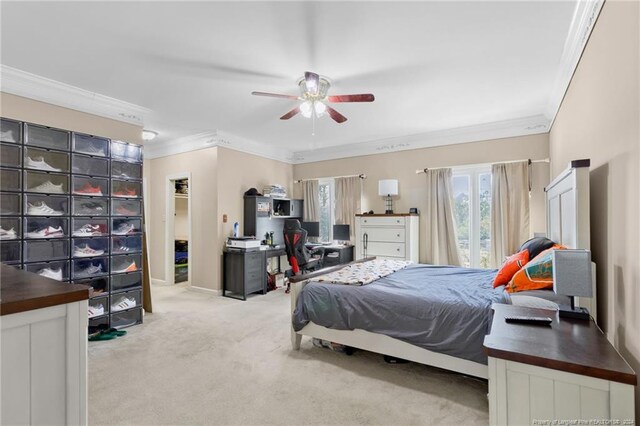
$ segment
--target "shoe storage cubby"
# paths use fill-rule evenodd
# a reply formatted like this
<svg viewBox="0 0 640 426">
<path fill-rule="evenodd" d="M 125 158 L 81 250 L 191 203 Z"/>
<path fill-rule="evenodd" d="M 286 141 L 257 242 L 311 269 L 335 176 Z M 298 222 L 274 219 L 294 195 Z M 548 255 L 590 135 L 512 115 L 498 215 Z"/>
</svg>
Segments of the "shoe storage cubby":
<svg viewBox="0 0 640 426">
<path fill-rule="evenodd" d="M 84 237 L 107 236 L 109 235 L 109 218 L 85 217 L 72 217 L 72 237 Z"/>
<path fill-rule="evenodd" d="M 89 319 L 89 328 L 95 330 L 134 325 L 142 322 L 142 211 L 142 148 L 138 145 L 41 125 L 0 118 L 0 261 L 55 280 L 82 283 L 90 286 L 95 290 L 90 303 L 96 316 Z M 111 312 L 110 306 L 120 304 L 121 311 Z M 99 304 L 104 309 L 100 314 Z"/>
<path fill-rule="evenodd" d="M 50 172 L 61 172 L 68 173 L 69 169 L 69 154 L 62 152 L 28 147 L 25 148 L 24 161 L 24 169 L 47 171 Z"/>
<path fill-rule="evenodd" d="M 21 180 L 20 171 L 17 169 L 8 169 L 2 168 L 0 171 L 0 191 L 12 191 L 19 192 L 21 189 Z"/>
<path fill-rule="evenodd" d="M 88 316 L 91 320 L 91 318 L 96 318 L 107 315 L 108 317 L 109 311 L 109 296 L 100 296 L 102 297 L 91 298 L 88 303 Z"/>
<path fill-rule="evenodd" d="M 94 196 L 108 196 L 109 179 L 95 178 L 80 176 L 73 176 L 72 178 L 73 194 L 77 195 Z"/>
<path fill-rule="evenodd" d="M 18 145 L 14 144 L 6 143 L 0 143 L 0 166 L 3 167 L 17 168 L 21 167 L 22 155 L 22 147 Z"/>
<path fill-rule="evenodd" d="M 109 160 L 105 158 L 90 157 L 88 156 L 77 154 L 72 154 L 72 173 L 81 175 L 85 175 L 103 177 L 109 177 Z"/>
<path fill-rule="evenodd" d="M 24 239 L 40 239 L 63 238 L 69 236 L 69 219 L 65 217 L 28 217 L 24 219 Z"/>
<path fill-rule="evenodd" d="M 24 194 L 25 201 L 25 215 L 30 216 L 66 216 L 69 212 L 69 198 L 65 196 L 29 194 Z"/>
<path fill-rule="evenodd" d="M 41 262 L 25 264 L 25 269 L 26 271 L 35 273 L 42 276 L 62 281 L 68 281 L 70 278 L 70 263 L 67 259 L 63 261 L 59 261 Z"/>
<path fill-rule="evenodd" d="M 109 254 L 109 237 L 92 237 L 88 238 L 72 238 L 72 258 L 84 258 L 100 256 Z"/>
<path fill-rule="evenodd" d="M 109 200 L 105 198 L 94 198 L 74 196 L 73 195 L 72 200 L 73 207 L 72 211 L 74 216 L 109 216 Z"/>
<path fill-rule="evenodd" d="M 24 171 L 24 188 L 25 192 L 29 192 L 51 194 L 68 194 L 69 190 L 69 176 L 66 174 L 62 174 L 47 172 Z"/>
<path fill-rule="evenodd" d="M 22 123 L 11 120 L 5 119 L 0 119 L 0 142 L 4 142 L 22 144 Z"/>
<path fill-rule="evenodd" d="M 121 254 L 140 253 L 142 250 L 142 237 L 139 235 L 134 235 L 132 236 L 123 236 L 117 237 L 115 236 L 111 238 L 111 253 L 115 255 L 117 254 Z"/>
</svg>

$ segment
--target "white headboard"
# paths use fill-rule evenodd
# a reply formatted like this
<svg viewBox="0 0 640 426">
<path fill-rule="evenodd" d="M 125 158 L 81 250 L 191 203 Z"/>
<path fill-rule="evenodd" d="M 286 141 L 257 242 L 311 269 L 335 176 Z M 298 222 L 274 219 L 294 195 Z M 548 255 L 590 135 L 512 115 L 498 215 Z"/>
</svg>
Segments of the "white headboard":
<svg viewBox="0 0 640 426">
<path fill-rule="evenodd" d="M 547 212 L 547 237 L 557 243 L 562 244 L 570 248 L 590 249 L 590 204 L 589 173 L 590 159 L 571 161 L 568 168 L 559 175 L 545 188 Z M 595 270 L 593 276 L 593 298 L 576 298 L 577 305 L 587 308 L 597 322 L 597 304 Z"/>
</svg>

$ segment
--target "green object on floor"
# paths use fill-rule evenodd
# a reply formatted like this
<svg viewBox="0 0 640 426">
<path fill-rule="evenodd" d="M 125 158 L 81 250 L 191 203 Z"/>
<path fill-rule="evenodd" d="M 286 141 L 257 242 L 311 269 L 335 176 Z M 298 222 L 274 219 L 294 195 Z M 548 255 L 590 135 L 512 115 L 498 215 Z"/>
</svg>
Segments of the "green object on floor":
<svg viewBox="0 0 640 426">
<path fill-rule="evenodd" d="M 127 334 L 127 331 L 121 330 L 115 329 L 117 328 L 110 328 L 110 329 L 105 332 L 105 333 L 112 334 L 116 336 L 123 336 Z"/>
<path fill-rule="evenodd" d="M 117 337 L 123 336 L 127 334 L 127 332 L 123 330 L 118 330 L 115 328 L 110 328 L 110 329 L 102 331 L 89 335 L 88 341 L 96 341 L 111 340 Z"/>
</svg>

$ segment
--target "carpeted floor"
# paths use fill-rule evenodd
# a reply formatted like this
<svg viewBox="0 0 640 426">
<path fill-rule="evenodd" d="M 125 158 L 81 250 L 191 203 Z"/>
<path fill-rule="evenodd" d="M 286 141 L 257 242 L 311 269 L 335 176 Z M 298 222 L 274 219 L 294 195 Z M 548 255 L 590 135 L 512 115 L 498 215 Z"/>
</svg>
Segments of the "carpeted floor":
<svg viewBox="0 0 640 426">
<path fill-rule="evenodd" d="M 381 355 L 360 351 L 350 356 L 313 346 L 309 338 L 303 338 L 301 351 L 291 351 L 289 328 L 289 297 L 280 289 L 265 296 L 254 296 L 245 302 L 193 292 L 179 286 L 153 288 L 154 313 L 145 315 L 145 324 L 127 329 L 128 335 L 111 341 L 89 342 L 89 423 L 94 424 L 231 424 L 244 425 L 277 424 L 301 425 L 308 424 L 373 424 L 388 425 L 449 424 L 463 425 L 488 423 L 487 382 L 412 363 L 397 365 L 385 364 Z"/>
</svg>

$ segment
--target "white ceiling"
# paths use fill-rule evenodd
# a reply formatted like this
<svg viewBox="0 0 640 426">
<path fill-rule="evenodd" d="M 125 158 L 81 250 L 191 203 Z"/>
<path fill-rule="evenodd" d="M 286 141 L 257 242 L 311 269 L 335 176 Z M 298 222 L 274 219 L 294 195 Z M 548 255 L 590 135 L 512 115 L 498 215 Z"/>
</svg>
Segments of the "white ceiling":
<svg viewBox="0 0 640 426">
<path fill-rule="evenodd" d="M 563 63 L 563 53 L 578 1 L 491 2 L 179 2 L 1 2 L 1 64 L 151 109 L 145 120 L 145 127 L 161 133 L 153 145 L 204 132 L 215 131 L 289 152 L 305 151 L 372 141 L 387 140 L 497 122 L 546 116 L 547 124 L 556 110 L 550 105 Z M 349 119 L 340 125 L 325 117 L 316 121 L 316 135 L 311 136 L 312 121 L 299 116 L 285 122 L 278 118 L 296 105 L 292 101 L 251 96 L 253 90 L 297 95 L 296 81 L 308 69 L 332 79 L 331 94 L 374 93 L 377 99 L 372 103 L 333 105 Z"/>
</svg>

